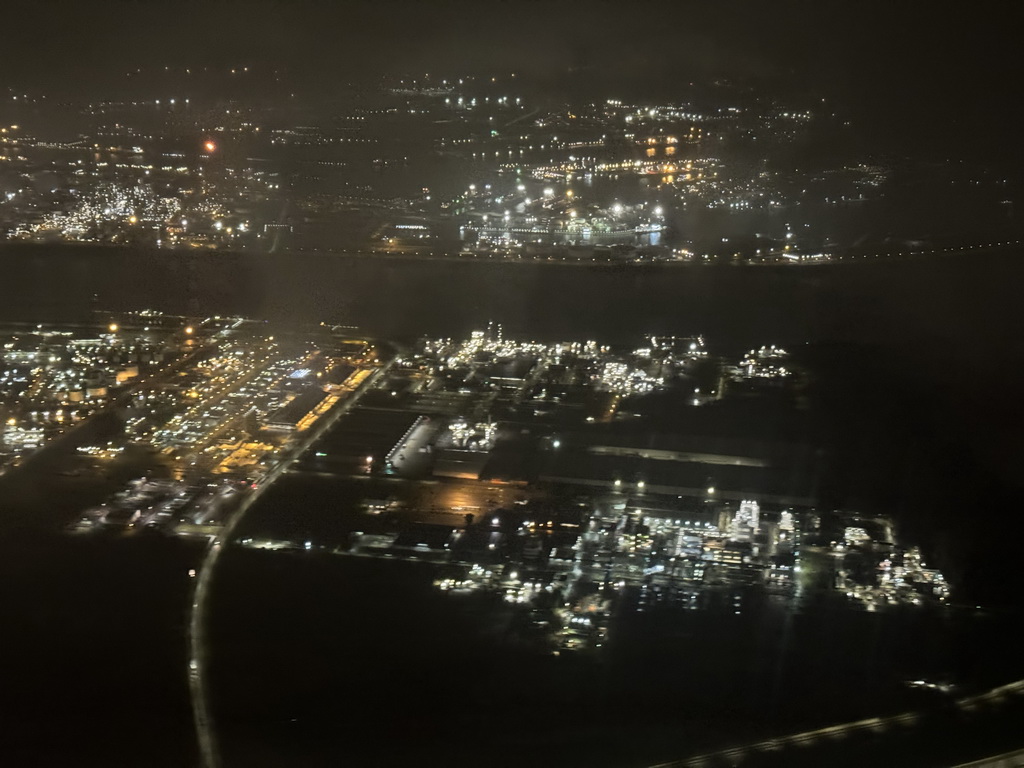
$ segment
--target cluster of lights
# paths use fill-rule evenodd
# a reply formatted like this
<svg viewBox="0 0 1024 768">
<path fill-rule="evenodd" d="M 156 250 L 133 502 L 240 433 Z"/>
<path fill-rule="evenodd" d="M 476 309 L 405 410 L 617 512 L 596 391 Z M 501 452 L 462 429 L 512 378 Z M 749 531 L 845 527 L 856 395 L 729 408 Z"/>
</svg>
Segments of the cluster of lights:
<svg viewBox="0 0 1024 768">
<path fill-rule="evenodd" d="M 32 227 L 32 232 L 58 231 L 67 239 L 86 239 L 92 234 L 96 226 L 108 223 L 115 223 L 122 226 L 140 224 L 159 224 L 177 217 L 181 210 L 181 201 L 174 197 L 159 197 L 148 184 L 127 185 L 114 182 L 99 182 L 91 192 L 80 197 L 67 212 L 58 211 L 47 214 L 41 222 Z"/>
<path fill-rule="evenodd" d="M 116 334 L 115 324 L 112 332 L 93 339 L 75 338 L 72 332 L 37 329 L 29 338 L 36 340 L 34 345 L 24 346 L 11 341 L 4 345 L 3 360 L 9 366 L 0 370 L 0 385 L 6 393 L 19 392 L 18 405 L 6 415 L 7 437 L 5 441 L 8 453 L 21 454 L 39 447 L 66 428 L 87 417 L 106 402 L 114 386 L 125 383 L 138 375 L 140 363 L 159 360 L 163 352 L 162 345 L 154 342 L 148 333 Z"/>
<path fill-rule="evenodd" d="M 844 576 L 841 588 L 845 590 L 847 597 L 859 601 L 867 610 L 874 611 L 881 605 L 903 604 L 922 605 L 927 598 L 944 604 L 950 597 L 950 586 L 940 570 L 927 568 L 917 547 L 912 547 L 902 554 L 890 553 L 880 561 L 872 579 L 867 583 L 858 583 L 846 576 L 844 570 L 840 569 L 840 574 Z M 862 548 L 875 548 L 876 544 L 862 527 L 850 526 L 846 530 L 843 544 L 833 544 L 833 553 L 840 556 L 845 554 L 848 544 L 855 544 Z M 888 549 L 888 543 L 880 545 Z"/>
<path fill-rule="evenodd" d="M 490 450 L 493 446 L 497 433 L 497 424 L 493 422 L 484 422 L 473 424 L 468 423 L 465 419 L 459 418 L 448 424 L 453 443 L 456 447 L 461 449 L 469 447 L 484 451 Z"/>
<path fill-rule="evenodd" d="M 643 395 L 664 387 L 665 383 L 664 377 L 656 377 L 649 374 L 643 369 L 634 367 L 627 363 L 612 361 L 604 364 L 597 378 L 597 385 L 599 389 L 621 395 Z"/>
<path fill-rule="evenodd" d="M 783 348 L 772 345 L 748 351 L 740 363 L 739 368 L 745 378 L 783 378 L 789 375 L 793 372 L 784 364 L 790 354 Z"/>
</svg>

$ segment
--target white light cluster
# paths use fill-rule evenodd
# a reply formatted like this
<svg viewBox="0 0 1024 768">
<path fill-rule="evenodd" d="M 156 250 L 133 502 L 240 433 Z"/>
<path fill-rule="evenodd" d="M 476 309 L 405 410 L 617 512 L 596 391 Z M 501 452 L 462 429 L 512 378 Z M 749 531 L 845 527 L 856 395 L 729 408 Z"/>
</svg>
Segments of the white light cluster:
<svg viewBox="0 0 1024 768">
<path fill-rule="evenodd" d="M 69 210 L 48 213 L 41 222 L 32 228 L 35 232 L 58 231 L 67 239 L 84 239 L 96 225 L 112 222 L 124 225 L 138 223 L 161 223 L 179 215 L 182 205 L 176 197 L 158 197 L 149 185 L 141 184 L 130 185 L 113 182 L 100 182 L 91 192 L 81 197 Z"/>
<path fill-rule="evenodd" d="M 772 345 L 770 347 L 763 346 L 756 350 L 751 350 L 746 353 L 740 364 L 740 370 L 745 378 L 781 378 L 791 375 L 792 371 L 784 365 L 790 354 L 783 348 Z"/>
</svg>

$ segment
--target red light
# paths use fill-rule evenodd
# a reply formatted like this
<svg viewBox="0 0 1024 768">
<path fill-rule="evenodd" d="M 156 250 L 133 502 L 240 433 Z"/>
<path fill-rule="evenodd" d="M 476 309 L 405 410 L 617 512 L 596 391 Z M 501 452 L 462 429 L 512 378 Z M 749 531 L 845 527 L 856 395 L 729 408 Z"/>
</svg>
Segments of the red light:
<svg viewBox="0 0 1024 768">
<path fill-rule="evenodd" d="M 216 148 L 216 144 L 211 141 L 207 141 L 204 145 L 205 150 L 209 153 L 215 152 Z"/>
</svg>

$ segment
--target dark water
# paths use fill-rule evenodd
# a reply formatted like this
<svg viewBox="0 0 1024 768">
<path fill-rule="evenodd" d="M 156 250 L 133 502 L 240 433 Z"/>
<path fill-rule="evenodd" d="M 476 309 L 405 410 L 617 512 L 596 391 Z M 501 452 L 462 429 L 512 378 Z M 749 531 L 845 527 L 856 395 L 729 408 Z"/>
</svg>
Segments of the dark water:
<svg viewBox="0 0 1024 768">
<path fill-rule="evenodd" d="M 672 267 L 616 271 L 565 265 L 484 264 L 282 254 L 274 256 L 154 252 L 66 246 L 7 247 L 1 250 L 0 319 L 77 319 L 96 306 L 105 309 L 153 308 L 176 314 L 238 314 L 273 319 L 344 322 L 383 336 L 413 337 L 423 334 L 461 334 L 495 319 L 511 334 L 549 339 L 592 338 L 611 343 L 634 341 L 644 333 L 704 333 L 721 349 L 742 348 L 754 343 L 841 340 L 878 343 L 943 340 L 959 360 L 976 361 L 992 353 L 1015 352 L 1021 343 L 1010 331 L 1017 323 L 1015 305 L 1024 262 L 1019 253 L 881 264 L 794 268 Z"/>
</svg>

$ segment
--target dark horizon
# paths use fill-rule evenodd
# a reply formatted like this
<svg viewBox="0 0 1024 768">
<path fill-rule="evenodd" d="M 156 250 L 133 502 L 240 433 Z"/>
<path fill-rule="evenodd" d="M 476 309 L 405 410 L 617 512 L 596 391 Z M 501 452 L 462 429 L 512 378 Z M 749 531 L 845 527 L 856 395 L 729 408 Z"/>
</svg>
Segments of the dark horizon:
<svg viewBox="0 0 1024 768">
<path fill-rule="evenodd" d="M 580 6 L 567 3 L 455 2 L 432 7 L 399 0 L 343 6 L 304 2 L 136 3 L 102 0 L 88 4 L 59 2 L 17 9 L 9 28 L 18 30 L 6 47 L 4 82 L 8 87 L 99 98 L 123 88 L 129 70 L 168 67 L 252 68 L 287 72 L 292 84 L 330 93 L 335 85 L 403 74 L 449 76 L 514 72 L 541 85 L 580 69 L 607 94 L 645 89 L 657 96 L 669 95 L 680 85 L 722 79 L 768 84 L 785 92 L 816 92 L 849 106 L 865 130 L 935 147 L 960 144 L 997 145 L 1002 152 L 1020 153 L 1010 133 L 1015 79 L 1013 25 L 1005 14 L 975 10 L 969 15 L 949 2 L 922 6 L 846 2 L 827 5 L 793 2 L 768 4 L 647 2 L 629 6 L 603 1 Z"/>
</svg>

